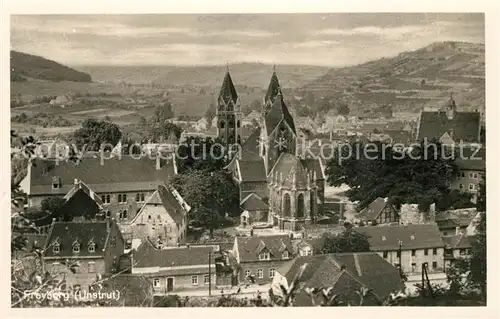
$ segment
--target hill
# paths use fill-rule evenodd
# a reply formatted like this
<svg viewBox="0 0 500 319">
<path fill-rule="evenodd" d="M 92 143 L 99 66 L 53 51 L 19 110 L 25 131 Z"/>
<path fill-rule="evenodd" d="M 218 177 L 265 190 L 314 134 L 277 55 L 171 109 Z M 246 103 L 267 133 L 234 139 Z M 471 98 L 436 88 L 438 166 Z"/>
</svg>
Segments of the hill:
<svg viewBox="0 0 500 319">
<path fill-rule="evenodd" d="M 484 44 L 478 44 L 459 42 L 439 42 L 415 51 L 404 52 L 395 57 L 381 59 L 354 66 L 332 69 L 323 75 L 304 86 L 299 90 L 304 94 L 311 93 L 316 97 L 328 97 L 334 100 L 346 103 L 357 113 L 365 113 L 378 106 L 390 105 L 394 112 L 417 112 L 423 107 L 439 107 L 447 100 L 452 92 L 459 108 L 468 109 L 484 109 L 485 103 L 485 53 Z"/>
<path fill-rule="evenodd" d="M 186 86 L 212 88 L 220 87 L 223 78 L 226 71 L 226 65 L 219 65 L 215 66 L 120 66 L 116 67 L 106 66 L 81 66 L 80 68 L 92 75 L 93 80 L 104 82 L 149 83 L 160 86 L 167 87 L 171 86 L 180 87 Z M 257 63 L 241 63 L 228 65 L 235 85 L 244 87 L 267 88 L 273 69 L 272 65 Z M 278 65 L 276 69 L 279 74 L 282 85 L 287 88 L 295 88 L 300 87 L 326 73 L 330 68 L 318 66 L 284 65 Z"/>
<path fill-rule="evenodd" d="M 38 56 L 28 54 L 11 50 L 10 55 L 11 81 L 16 82 L 21 82 L 26 80 L 26 77 L 31 78 L 57 82 L 63 81 L 84 82 L 91 82 L 92 80 L 90 75 L 65 66 L 54 61 Z"/>
</svg>

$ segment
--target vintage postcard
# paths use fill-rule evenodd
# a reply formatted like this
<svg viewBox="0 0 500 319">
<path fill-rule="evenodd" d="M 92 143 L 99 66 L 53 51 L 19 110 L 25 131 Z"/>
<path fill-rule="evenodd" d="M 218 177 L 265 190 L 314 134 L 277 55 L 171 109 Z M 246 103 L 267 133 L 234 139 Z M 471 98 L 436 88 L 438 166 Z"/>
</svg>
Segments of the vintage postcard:
<svg viewBox="0 0 500 319">
<path fill-rule="evenodd" d="M 491 43 L 486 44 L 486 12 L 351 12 L 325 10 L 315 13 L 295 12 L 169 13 L 57 12 L 8 13 L 10 41 L 5 47 L 10 63 L 11 264 L 10 308 L 97 307 L 337 307 L 464 306 L 486 308 L 487 303 L 486 228 L 486 62 Z"/>
</svg>

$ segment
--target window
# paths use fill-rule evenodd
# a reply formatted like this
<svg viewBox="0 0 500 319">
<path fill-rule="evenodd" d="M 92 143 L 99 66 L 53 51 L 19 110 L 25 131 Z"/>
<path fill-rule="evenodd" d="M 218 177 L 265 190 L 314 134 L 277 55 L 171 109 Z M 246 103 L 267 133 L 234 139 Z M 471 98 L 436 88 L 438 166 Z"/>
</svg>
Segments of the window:
<svg viewBox="0 0 500 319">
<path fill-rule="evenodd" d="M 473 173 L 469 173 L 469 178 L 475 178 L 473 176 L 475 175 Z"/>
<path fill-rule="evenodd" d="M 95 252 L 95 245 L 96 244 L 92 243 L 90 245 L 89 243 L 88 251 L 92 253 Z"/>
<path fill-rule="evenodd" d="M 95 271 L 95 263 L 93 262 L 88 262 L 88 273 L 94 273 Z"/>
<path fill-rule="evenodd" d="M 460 249 L 459 251 L 460 255 L 466 255 L 466 249 Z"/>
<path fill-rule="evenodd" d="M 111 212 L 112 211 L 108 210 L 106 212 L 106 217 L 110 218 L 109 217 L 111 216 Z"/>
<path fill-rule="evenodd" d="M 473 178 L 476 179 L 478 178 L 478 174 L 477 173 L 473 173 Z"/>
<path fill-rule="evenodd" d="M 110 195 L 103 195 L 102 194 L 101 199 L 104 204 L 109 204 L 110 202 Z"/>
<path fill-rule="evenodd" d="M 469 184 L 469 190 L 475 190 L 475 185 L 473 184 Z"/>
<path fill-rule="evenodd" d="M 145 197 L 144 193 L 137 193 L 136 196 L 136 202 L 143 202 L 145 201 Z"/>
<path fill-rule="evenodd" d="M 437 248 L 434 248 L 433 251 L 433 255 L 437 255 Z"/>
<path fill-rule="evenodd" d="M 463 184 L 459 184 L 459 189 L 463 189 L 464 188 Z"/>
<path fill-rule="evenodd" d="M 198 285 L 198 276 L 192 276 L 191 281 L 192 285 Z"/>
<path fill-rule="evenodd" d="M 461 177 L 464 178 L 465 178 L 465 172 L 461 172 Z"/>
<path fill-rule="evenodd" d="M 122 196 L 120 193 L 118 196 L 118 202 L 121 203 L 122 203 Z"/>
<path fill-rule="evenodd" d="M 59 253 L 60 251 L 60 245 L 57 243 L 56 242 L 53 246 L 53 253 Z"/>
<path fill-rule="evenodd" d="M 250 270 L 246 270 L 245 273 L 245 277 L 249 277 L 251 275 L 251 271 Z"/>
<path fill-rule="evenodd" d="M 153 282 L 153 286 L 157 288 L 160 287 L 160 279 L 158 278 L 154 278 Z"/>
<path fill-rule="evenodd" d="M 414 248 L 411 252 L 411 256 L 413 257 L 416 256 L 416 251 Z"/>
<path fill-rule="evenodd" d="M 415 272 L 416 270 L 416 263 L 411 263 L 412 272 Z"/>
<path fill-rule="evenodd" d="M 457 179 L 460 179 L 461 178 L 461 174 L 459 173 L 458 172 Z"/>
<path fill-rule="evenodd" d="M 428 254 L 428 249 L 424 249 L 424 255 L 427 256 Z"/>
<path fill-rule="evenodd" d="M 259 269 L 258 268 L 257 273 L 258 278 L 263 278 L 263 269 Z"/>
<path fill-rule="evenodd" d="M 270 268 L 269 271 L 269 278 L 273 278 L 275 274 L 275 270 L 274 268 Z"/>
<path fill-rule="evenodd" d="M 437 262 L 433 261 L 435 262 L 432 262 L 432 268 L 435 269 L 437 268 Z"/>
<path fill-rule="evenodd" d="M 283 259 L 288 259 L 289 258 L 289 254 L 288 251 L 284 250 L 282 255 Z"/>
<path fill-rule="evenodd" d="M 79 253 L 80 251 L 80 245 L 78 243 L 74 243 L 73 246 L 73 252 L 75 253 Z"/>
<path fill-rule="evenodd" d="M 259 255 L 259 260 L 270 260 L 270 253 L 268 252 L 264 252 L 260 254 Z"/>
<path fill-rule="evenodd" d="M 110 239 L 110 245 L 111 247 L 115 247 L 116 245 L 116 237 L 115 239 L 114 237 Z"/>
<path fill-rule="evenodd" d="M 210 283 L 210 276 L 208 275 L 204 275 L 204 284 L 207 285 Z"/>
<path fill-rule="evenodd" d="M 53 183 L 52 187 L 55 189 L 58 189 L 60 185 L 57 183 Z"/>
<path fill-rule="evenodd" d="M 121 212 L 120 215 L 120 219 L 122 220 L 126 220 L 127 218 L 127 210 L 125 210 Z"/>
<path fill-rule="evenodd" d="M 385 251 L 383 253 L 383 258 L 386 259 L 388 258 L 388 253 L 389 252 Z"/>
<path fill-rule="evenodd" d="M 125 194 L 119 194 L 118 197 L 118 202 L 121 203 L 126 203 L 127 201 L 127 195 Z"/>
</svg>

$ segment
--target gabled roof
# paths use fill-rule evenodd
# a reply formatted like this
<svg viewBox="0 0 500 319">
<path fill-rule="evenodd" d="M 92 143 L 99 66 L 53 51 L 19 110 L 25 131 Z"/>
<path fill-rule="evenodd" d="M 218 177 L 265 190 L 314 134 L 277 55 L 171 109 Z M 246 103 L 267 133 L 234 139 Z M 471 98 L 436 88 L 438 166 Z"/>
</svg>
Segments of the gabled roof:
<svg viewBox="0 0 500 319">
<path fill-rule="evenodd" d="M 387 200 L 388 199 L 380 197 L 376 199 L 365 208 L 359 212 L 358 217 L 359 218 L 365 220 L 374 220 L 378 218 L 380 214 L 384 209 L 387 205 L 391 205 L 387 202 Z"/>
<path fill-rule="evenodd" d="M 243 199 L 240 203 L 240 207 L 244 210 L 251 211 L 255 211 L 268 210 L 269 206 L 263 201 L 261 197 L 260 197 L 254 193 L 251 193 Z"/>
<path fill-rule="evenodd" d="M 476 208 L 467 208 L 465 209 L 461 209 L 442 211 L 436 212 L 435 219 L 440 228 L 463 227 L 467 227 L 471 224 L 478 213 Z"/>
<path fill-rule="evenodd" d="M 46 241 L 46 246 L 45 257 L 72 257 L 76 258 L 84 256 L 88 256 L 103 257 L 107 242 L 106 243 L 111 228 L 116 226 L 113 221 L 96 221 L 86 222 L 55 222 L 52 226 Z M 73 253 L 73 243 L 80 243 L 80 253 Z M 52 248 L 55 243 L 59 243 L 60 253 L 54 253 Z M 95 252 L 89 252 L 88 246 L 92 241 L 95 245 Z"/>
<path fill-rule="evenodd" d="M 273 104 L 275 99 L 279 92 L 281 95 L 281 89 L 279 81 L 276 72 L 273 72 L 267 91 L 265 97 L 264 102 Z"/>
<path fill-rule="evenodd" d="M 265 124 L 267 132 L 266 132 L 268 136 L 279 126 L 281 122 L 285 122 L 289 126 L 295 136 L 296 134 L 296 130 L 293 118 L 286 105 L 283 99 L 283 97 L 280 92 L 276 97 L 268 113 L 265 118 Z"/>
<path fill-rule="evenodd" d="M 181 224 L 183 221 L 189 209 L 188 207 L 184 207 L 173 192 L 176 191 L 171 187 L 167 187 L 161 184 L 156 191 L 148 198 L 147 198 L 145 202 L 138 213 L 134 218 L 135 221 L 144 209 L 149 205 L 163 205 L 165 209 L 176 223 Z"/>
<path fill-rule="evenodd" d="M 220 90 L 219 97 L 219 101 L 222 100 L 227 105 L 230 101 L 235 104 L 238 99 L 238 96 L 232 80 L 229 71 L 225 73 L 225 76 Z"/>
<path fill-rule="evenodd" d="M 268 236 L 237 237 L 236 236 L 236 240 L 240 262 L 244 262 L 259 261 L 258 247 L 263 243 L 265 248 L 268 249 L 271 255 L 271 260 L 282 260 L 283 244 L 290 255 L 294 252 L 290 237 L 291 236 L 285 235 L 270 235 Z"/>
<path fill-rule="evenodd" d="M 479 142 L 479 135 L 481 123 L 480 113 L 476 112 L 455 112 L 453 119 L 449 119 L 444 111 L 425 111 L 421 113 L 417 139 L 421 140 L 425 138 L 429 140 L 434 139 L 439 139 L 446 133 L 450 134 L 455 142 L 463 141 L 466 142 Z"/>
<path fill-rule="evenodd" d="M 471 248 L 471 243 L 469 242 L 469 238 L 470 237 L 465 234 L 461 233 L 460 234 L 448 236 L 443 236 L 442 238 L 445 244 L 445 248 L 452 249 L 456 249 Z"/>
<path fill-rule="evenodd" d="M 101 159 L 97 154 L 95 157 L 90 155 L 84 157 L 78 164 L 71 161 L 61 161 L 57 164 L 53 161 L 49 160 L 35 159 L 31 168 L 31 173 L 27 177 L 31 187 L 29 195 L 64 195 L 70 191 L 74 186 L 74 180 L 77 179 L 85 182 L 86 185 L 97 193 L 108 192 L 149 190 L 157 189 L 158 185 L 166 183 L 169 179 L 175 175 L 175 167 L 172 159 L 164 160 L 160 169 L 156 169 L 156 161 L 144 156 L 140 158 L 134 158 L 130 156 L 125 156 Z M 60 188 L 52 188 L 53 178 L 59 179 L 61 185 Z"/>
<path fill-rule="evenodd" d="M 156 249 L 149 240 L 144 240 L 133 254 L 133 259 L 137 268 L 146 267 L 176 267 L 202 265 L 209 265 L 209 253 L 212 252 L 210 263 L 214 264 L 214 255 L 215 247 L 211 246 L 194 246 L 170 247 L 162 249 Z"/>
<path fill-rule="evenodd" d="M 370 246 L 370 250 L 374 251 L 399 250 L 399 240 L 402 241 L 402 250 L 417 249 L 423 249 L 444 247 L 444 243 L 441 238 L 441 234 L 436 224 L 409 224 L 411 225 L 383 226 L 375 226 L 359 227 L 355 228 L 356 232 L 366 235 Z"/>
<path fill-rule="evenodd" d="M 399 271 L 376 253 L 370 252 L 363 253 L 345 253 L 307 256 L 300 256 L 278 269 L 278 273 L 286 277 L 288 284 L 292 281 L 301 267 L 307 262 L 307 265 L 301 280 L 301 286 L 309 288 L 315 288 L 332 287 L 334 291 L 330 294 L 337 294 L 350 295 L 358 291 L 362 286 L 372 290 L 379 299 L 385 299 L 390 293 L 397 292 L 404 289 L 404 285 L 401 279 Z M 297 298 L 295 306 L 306 306 L 311 305 L 311 299 L 307 296 L 302 296 L 306 298 Z M 301 294 L 305 294 L 302 290 Z"/>
<path fill-rule="evenodd" d="M 103 207 L 103 203 L 100 196 L 99 196 L 91 189 L 84 182 L 77 180 L 73 187 L 64 197 L 65 200 L 68 201 L 78 192 L 80 191 L 84 193 L 94 201 L 98 206 L 101 210 Z"/>
</svg>

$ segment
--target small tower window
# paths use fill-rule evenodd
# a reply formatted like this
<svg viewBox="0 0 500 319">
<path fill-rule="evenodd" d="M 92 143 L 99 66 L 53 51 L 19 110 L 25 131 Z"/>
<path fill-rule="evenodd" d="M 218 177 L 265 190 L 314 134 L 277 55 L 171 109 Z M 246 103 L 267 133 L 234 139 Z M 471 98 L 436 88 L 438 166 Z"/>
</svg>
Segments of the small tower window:
<svg viewBox="0 0 500 319">
<path fill-rule="evenodd" d="M 225 123 L 226 122 L 222 121 L 220 123 L 220 128 L 225 128 Z"/>
</svg>

